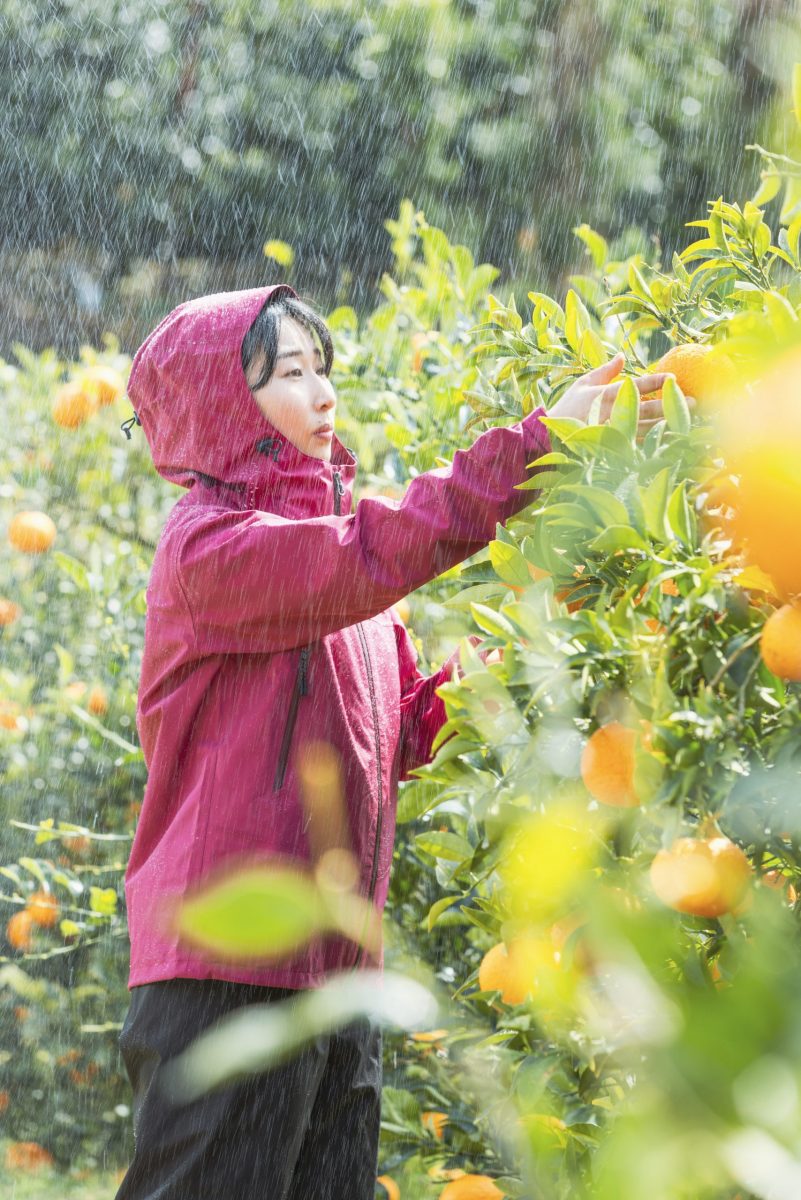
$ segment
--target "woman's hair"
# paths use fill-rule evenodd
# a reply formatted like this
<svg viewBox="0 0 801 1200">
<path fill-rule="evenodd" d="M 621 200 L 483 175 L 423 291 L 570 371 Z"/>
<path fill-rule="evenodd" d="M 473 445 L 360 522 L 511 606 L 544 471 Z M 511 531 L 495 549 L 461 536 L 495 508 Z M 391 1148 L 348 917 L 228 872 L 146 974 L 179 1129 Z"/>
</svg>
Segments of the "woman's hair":
<svg viewBox="0 0 801 1200">
<path fill-rule="evenodd" d="M 307 330 L 318 343 L 322 351 L 326 376 L 330 373 L 334 353 L 331 335 L 324 321 L 307 303 L 285 293 L 278 292 L 267 300 L 242 341 L 241 356 L 243 370 L 246 374 L 249 366 L 260 353 L 264 353 L 265 363 L 259 379 L 250 386 L 254 392 L 269 382 L 274 370 L 282 318 L 289 317 Z"/>
</svg>

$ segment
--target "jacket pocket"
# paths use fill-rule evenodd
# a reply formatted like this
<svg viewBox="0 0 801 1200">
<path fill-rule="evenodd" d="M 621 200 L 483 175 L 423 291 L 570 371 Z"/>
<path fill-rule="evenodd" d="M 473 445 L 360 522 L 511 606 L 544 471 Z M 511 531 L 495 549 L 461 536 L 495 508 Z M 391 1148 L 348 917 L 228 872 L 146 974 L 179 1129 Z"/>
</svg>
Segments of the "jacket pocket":
<svg viewBox="0 0 801 1200">
<path fill-rule="evenodd" d="M 283 785 L 294 728 L 296 723 L 300 697 L 308 693 L 308 685 L 307 670 L 311 647 L 307 646 L 301 649 L 296 677 L 279 753 L 275 777 L 273 783 L 273 789 L 277 791 Z"/>
</svg>

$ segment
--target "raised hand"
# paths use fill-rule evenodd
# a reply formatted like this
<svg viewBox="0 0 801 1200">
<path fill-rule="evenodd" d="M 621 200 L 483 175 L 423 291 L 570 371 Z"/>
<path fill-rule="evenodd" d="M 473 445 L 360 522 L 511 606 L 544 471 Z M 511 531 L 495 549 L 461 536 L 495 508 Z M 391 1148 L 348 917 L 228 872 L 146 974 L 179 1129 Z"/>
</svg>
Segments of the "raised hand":
<svg viewBox="0 0 801 1200">
<path fill-rule="evenodd" d="M 578 378 L 550 410 L 549 415 L 555 417 L 571 417 L 587 423 L 594 401 L 601 396 L 599 423 L 608 422 L 614 401 L 624 380 L 615 380 L 626 361 L 622 351 L 609 361 Z M 638 427 L 638 437 L 642 437 L 664 416 L 661 397 L 641 400 Z M 675 377 L 670 372 L 645 375 L 632 379 L 641 397 L 659 390 L 668 377 Z M 695 401 L 689 396 L 687 402 L 690 408 L 694 407 Z"/>
</svg>

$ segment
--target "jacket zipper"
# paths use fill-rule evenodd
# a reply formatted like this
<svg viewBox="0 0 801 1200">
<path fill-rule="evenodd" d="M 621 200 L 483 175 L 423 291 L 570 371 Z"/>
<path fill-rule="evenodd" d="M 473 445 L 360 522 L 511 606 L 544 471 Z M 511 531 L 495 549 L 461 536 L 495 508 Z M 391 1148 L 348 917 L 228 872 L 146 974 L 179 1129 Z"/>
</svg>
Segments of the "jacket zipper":
<svg viewBox="0 0 801 1200">
<path fill-rule="evenodd" d="M 283 785 L 290 747 L 298 710 L 300 696 L 308 694 L 307 668 L 311 647 L 306 646 L 300 652 L 297 676 L 283 735 L 273 787 L 275 791 Z M 345 493 L 339 472 L 335 470 L 333 474 L 334 484 L 334 505 L 335 515 L 340 515 L 341 505 L 341 496 Z"/>
<path fill-rule="evenodd" d="M 376 884 L 383 818 L 383 800 L 381 758 L 380 735 L 371 661 L 362 625 L 356 626 L 361 643 L 367 670 L 373 716 L 376 751 L 378 791 L 378 807 L 374 848 L 370 884 L 368 896 L 368 903 L 372 903 L 374 896 Z M 363 960 L 365 947 L 361 945 L 352 969 L 355 970 Z"/>
<path fill-rule="evenodd" d="M 297 716 L 300 696 L 308 694 L 307 668 L 311 647 L 307 646 L 302 648 L 300 652 L 298 670 L 282 741 L 276 773 L 273 785 L 275 791 L 283 785 L 291 741 Z"/>
</svg>

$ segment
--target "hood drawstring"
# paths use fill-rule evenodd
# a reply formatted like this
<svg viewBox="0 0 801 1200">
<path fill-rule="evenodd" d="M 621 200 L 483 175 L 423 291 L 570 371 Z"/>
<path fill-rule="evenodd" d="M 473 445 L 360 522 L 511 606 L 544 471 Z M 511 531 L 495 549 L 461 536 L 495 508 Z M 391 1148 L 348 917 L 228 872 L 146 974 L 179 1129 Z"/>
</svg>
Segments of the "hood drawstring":
<svg viewBox="0 0 801 1200">
<path fill-rule="evenodd" d="M 132 416 L 121 424 L 120 428 L 124 432 L 127 439 L 131 441 L 131 429 L 134 424 L 141 426 L 141 422 L 137 413 L 135 411 Z"/>
</svg>

